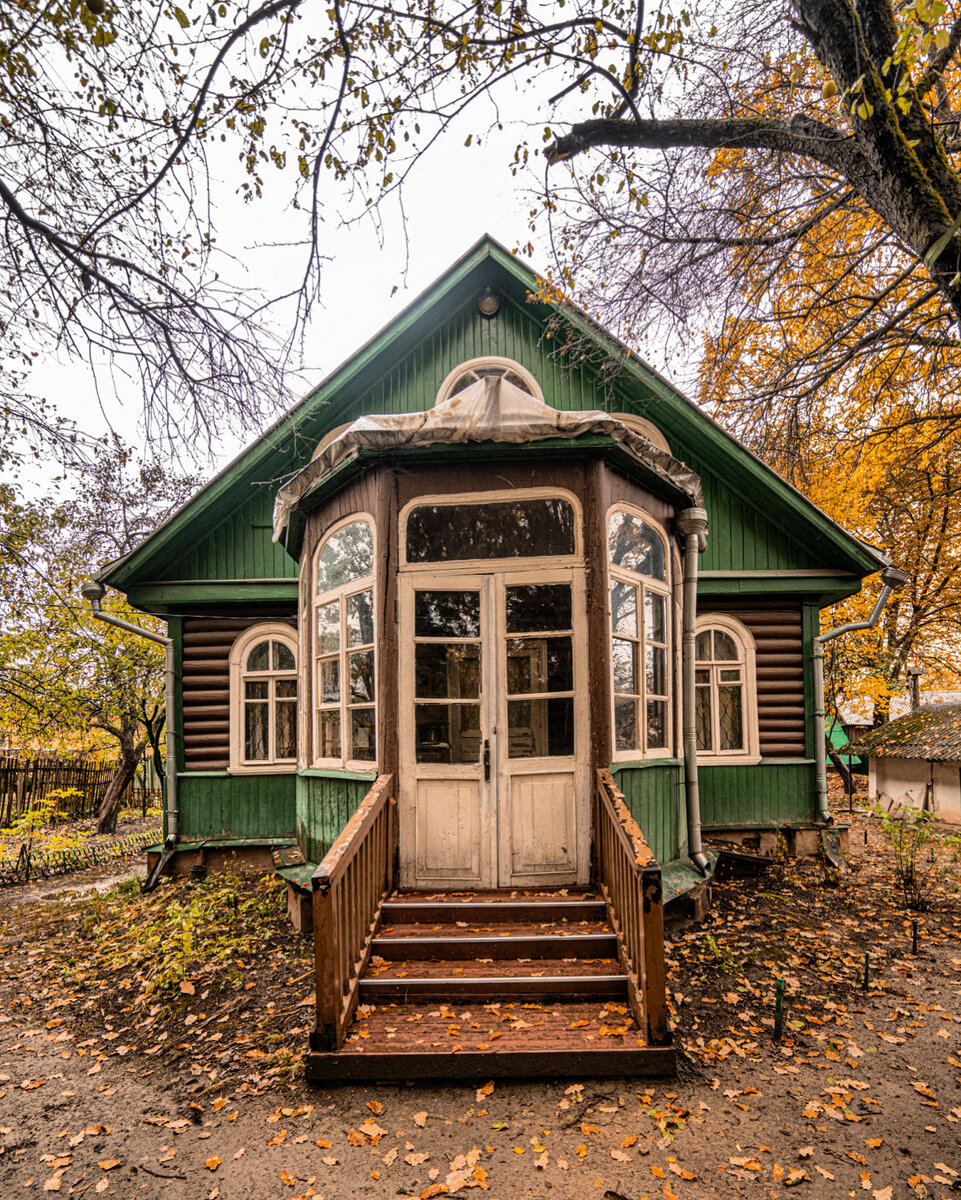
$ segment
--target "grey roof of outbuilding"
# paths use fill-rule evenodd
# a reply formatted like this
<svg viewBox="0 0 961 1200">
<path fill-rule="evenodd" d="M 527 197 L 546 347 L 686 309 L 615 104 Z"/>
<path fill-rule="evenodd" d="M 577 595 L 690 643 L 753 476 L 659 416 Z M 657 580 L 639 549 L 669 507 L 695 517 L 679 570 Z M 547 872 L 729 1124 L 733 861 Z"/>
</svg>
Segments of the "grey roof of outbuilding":
<svg viewBox="0 0 961 1200">
<path fill-rule="evenodd" d="M 842 748 L 840 752 L 877 757 L 914 758 L 937 761 L 950 761 L 961 760 L 961 703 L 955 702 L 922 706 L 910 713 L 861 735 Z"/>
</svg>

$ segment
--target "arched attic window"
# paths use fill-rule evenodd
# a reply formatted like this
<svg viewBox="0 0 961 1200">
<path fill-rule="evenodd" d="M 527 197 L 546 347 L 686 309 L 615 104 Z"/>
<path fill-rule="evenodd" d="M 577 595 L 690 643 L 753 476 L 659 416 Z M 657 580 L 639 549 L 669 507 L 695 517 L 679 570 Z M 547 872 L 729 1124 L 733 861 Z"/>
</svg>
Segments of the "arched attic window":
<svg viewBox="0 0 961 1200">
<path fill-rule="evenodd" d="M 671 742 L 670 561 L 666 540 L 650 517 L 624 506 L 614 509 L 608 516 L 608 537 L 612 650 L 614 759 L 662 757 L 670 753 Z"/>
<path fill-rule="evenodd" d="M 753 762 L 759 761 L 755 658 L 755 647 L 752 635 L 739 621 L 726 615 L 706 614 L 696 621 L 695 711 L 698 760 Z"/>
<path fill-rule="evenodd" d="M 289 625 L 277 622 L 255 624 L 239 636 L 232 646 L 229 660 L 231 701 L 230 726 L 230 768 L 236 772 L 262 773 L 294 770 L 297 756 L 297 633 Z"/>
<path fill-rule="evenodd" d="M 435 403 L 440 403 L 455 396 L 482 378 L 497 377 L 505 379 L 515 386 L 539 400 L 543 401 L 543 393 L 534 376 L 520 364 L 510 359 L 499 357 L 487 356 L 469 360 L 459 365 L 446 377 L 438 391 Z"/>
<path fill-rule="evenodd" d="M 374 612 L 374 532 L 371 518 L 356 514 L 337 525 L 323 540 L 314 559 L 313 577 L 314 735 L 314 762 L 325 767 L 371 769 L 376 760 L 375 645 Z"/>
</svg>

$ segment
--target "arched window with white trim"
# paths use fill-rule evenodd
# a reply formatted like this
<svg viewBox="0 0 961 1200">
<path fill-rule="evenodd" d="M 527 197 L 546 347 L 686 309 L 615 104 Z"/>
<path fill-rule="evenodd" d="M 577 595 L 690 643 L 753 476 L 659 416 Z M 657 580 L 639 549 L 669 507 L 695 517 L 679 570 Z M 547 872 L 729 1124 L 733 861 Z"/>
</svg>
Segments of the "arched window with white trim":
<svg viewBox="0 0 961 1200">
<path fill-rule="evenodd" d="M 232 771 L 257 773 L 295 770 L 297 754 L 297 633 L 289 624 L 277 622 L 253 625 L 235 640 L 230 652 L 230 766 Z"/>
<path fill-rule="evenodd" d="M 314 738 L 314 763 L 332 767 L 372 768 L 377 758 L 376 735 L 374 586 L 374 530 L 371 518 L 356 514 L 335 527 L 322 542 L 315 557 L 313 574 Z"/>
<path fill-rule="evenodd" d="M 757 761 L 759 757 L 756 691 L 755 646 L 751 632 L 732 616 L 708 614 L 697 619 L 695 649 L 695 703 L 697 750 L 699 760 L 710 759 L 721 761 Z"/>
<path fill-rule="evenodd" d="M 485 356 L 465 361 L 454 368 L 443 381 L 437 395 L 435 403 L 440 403 L 453 397 L 481 379 L 491 377 L 503 378 L 516 387 L 543 402 L 543 393 L 536 379 L 525 367 L 511 359 L 493 356 Z"/>
<path fill-rule="evenodd" d="M 666 540 L 651 518 L 627 506 L 614 509 L 608 516 L 608 549 L 612 651 L 614 760 L 670 755 L 672 743 L 671 712 L 670 601 L 669 556 Z"/>
</svg>

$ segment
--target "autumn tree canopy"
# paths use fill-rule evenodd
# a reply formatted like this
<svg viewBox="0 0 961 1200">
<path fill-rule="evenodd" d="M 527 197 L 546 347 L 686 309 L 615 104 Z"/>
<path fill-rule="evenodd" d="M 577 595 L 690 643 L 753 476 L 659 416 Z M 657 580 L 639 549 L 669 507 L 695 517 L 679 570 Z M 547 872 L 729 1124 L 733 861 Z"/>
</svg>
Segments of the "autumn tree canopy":
<svg viewBox="0 0 961 1200">
<path fill-rule="evenodd" d="M 635 334 L 660 318 L 700 329 L 708 315 L 739 352 L 743 321 L 764 319 L 770 282 L 803 271 L 805 240 L 842 225 L 850 233 L 843 322 L 771 375 L 765 396 L 793 395 L 798 404 L 880 351 L 925 349 L 931 370 L 953 373 L 961 298 L 961 194 L 956 83 L 961 11 L 942 0 L 735 0 L 731 5 L 645 5 L 614 0 L 574 0 L 564 5 L 479 0 L 475 4 L 335 3 L 316 10 L 297 0 L 190 0 L 168 7 L 117 6 L 105 0 L 49 6 L 26 0 L 0 10 L 0 41 L 6 69 L 0 76 L 0 206 L 4 208 L 6 287 L 0 298 L 6 356 L 5 403 L 10 421 L 53 427 L 18 390 L 34 354 L 56 341 L 82 356 L 108 355 L 141 377 L 148 406 L 161 427 L 180 398 L 202 429 L 228 409 L 251 421 L 275 387 L 284 349 L 259 330 L 266 298 L 227 280 L 230 248 L 217 243 L 215 202 L 224 189 L 258 200 L 269 173 L 279 171 L 291 203 L 286 240 L 303 241 L 303 271 L 283 320 L 297 335 L 315 299 L 327 237 L 340 212 L 359 213 L 401 188 L 413 164 L 447 133 L 464 140 L 501 138 L 518 168 L 532 165 L 543 178 L 562 280 L 598 309 L 596 282 L 605 266 L 600 314 Z M 795 312 L 812 314 L 839 303 L 833 287 L 793 293 Z M 717 152 L 726 153 L 738 169 L 717 174 Z"/>
</svg>

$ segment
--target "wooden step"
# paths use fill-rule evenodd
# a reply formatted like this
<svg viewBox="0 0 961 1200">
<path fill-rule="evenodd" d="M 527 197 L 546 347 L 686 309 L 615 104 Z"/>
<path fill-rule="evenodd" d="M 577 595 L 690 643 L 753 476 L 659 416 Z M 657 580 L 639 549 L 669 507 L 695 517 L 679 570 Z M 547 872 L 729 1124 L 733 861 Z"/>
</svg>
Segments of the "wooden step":
<svg viewBox="0 0 961 1200">
<path fill-rule="evenodd" d="M 437 936 L 446 938 L 471 939 L 482 937 L 501 939 L 528 936 L 552 935 L 565 938 L 585 934 L 612 933 L 610 925 L 605 921 L 566 922 L 535 922 L 529 921 L 479 922 L 386 923 L 381 926 L 380 935 L 399 939 Z"/>
<path fill-rule="evenodd" d="M 359 982 L 359 994 L 362 1002 L 402 1002 L 433 999 L 461 1004 L 469 1000 L 575 1000 L 590 997 L 599 1000 L 624 1000 L 627 996 L 627 980 L 623 974 L 586 975 L 558 975 L 547 976 L 455 976 L 413 977 L 401 979 L 363 977 Z"/>
<path fill-rule="evenodd" d="M 469 978 L 494 977 L 508 979 L 528 976 L 542 978 L 552 977 L 609 976 L 619 972 L 619 964 L 616 957 L 598 958 L 552 958 L 466 959 L 459 964 L 446 958 L 434 960 L 412 957 L 401 960 L 388 961 L 376 956 L 376 950 L 369 963 L 365 978 L 378 979 L 437 978 L 465 980 Z"/>
<path fill-rule="evenodd" d="M 608 932 L 590 933 L 572 932 L 567 934 L 519 932 L 510 936 L 441 936 L 397 934 L 396 929 L 390 935 L 374 937 L 371 954 L 388 961 L 426 960 L 430 961 L 449 960 L 453 961 L 468 960 L 528 958 L 534 959 L 599 958 L 616 958 L 617 944 L 615 934 Z"/>
<path fill-rule="evenodd" d="M 392 1004 L 362 1007 L 341 1053 L 309 1052 L 306 1065 L 307 1079 L 317 1082 L 390 1081 L 426 1079 L 554 1078 L 561 1079 L 601 1077 L 620 1078 L 672 1075 L 676 1067 L 673 1046 L 647 1047 L 625 1004 L 566 1002 L 554 1004 L 475 1003 L 468 1008 L 458 1005 Z"/>
<path fill-rule="evenodd" d="M 411 901 L 401 898 L 393 898 L 384 902 L 382 913 L 382 924 L 440 924 L 462 922 L 491 924 L 501 922 L 561 922 L 605 921 L 607 916 L 605 903 L 600 900 L 520 900 L 488 901 L 472 899 L 461 901 Z"/>
</svg>

